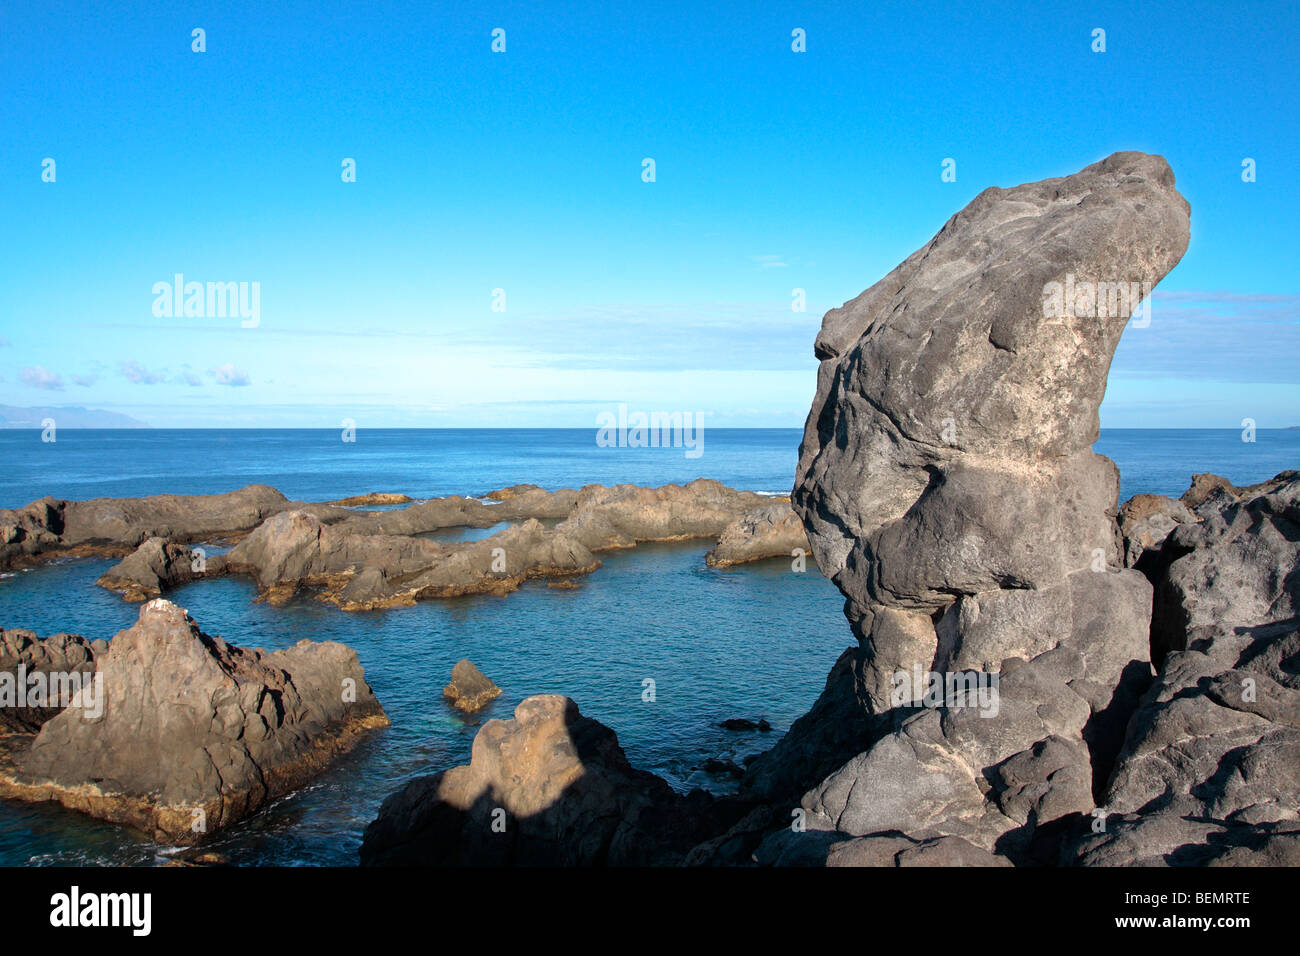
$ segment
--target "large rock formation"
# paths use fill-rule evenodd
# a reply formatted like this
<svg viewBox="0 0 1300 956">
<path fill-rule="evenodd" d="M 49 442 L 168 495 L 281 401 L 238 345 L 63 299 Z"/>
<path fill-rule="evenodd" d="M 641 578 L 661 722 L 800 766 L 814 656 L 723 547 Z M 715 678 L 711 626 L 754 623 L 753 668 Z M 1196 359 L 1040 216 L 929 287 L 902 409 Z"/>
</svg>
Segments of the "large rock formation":
<svg viewBox="0 0 1300 956">
<path fill-rule="evenodd" d="M 856 694 L 882 731 L 874 742 L 805 794 L 801 803 L 824 857 L 827 831 L 847 839 L 898 830 L 917 840 L 959 836 L 981 849 L 1018 853 L 1039 826 L 1068 813 L 1090 811 L 1113 762 L 1128 718 L 1150 679 L 1147 633 L 1152 589 L 1139 572 L 1123 569 L 1116 525 L 1118 473 L 1111 461 L 1092 452 L 1110 359 L 1134 307 L 1180 259 L 1188 244 L 1189 211 L 1163 158 L 1123 152 L 1067 177 L 982 193 L 894 271 L 854 300 L 827 314 L 817 344 L 818 390 L 805 432 L 794 497 L 819 565 L 847 597 L 846 612 L 860 644 Z"/>
<path fill-rule="evenodd" d="M 107 653 L 96 654 L 103 707 L 70 706 L 46 721 L 35 736 L 0 737 L 0 795 L 30 801 L 51 800 L 100 818 L 133 826 L 161 841 L 188 844 L 251 813 L 304 783 L 357 741 L 362 732 L 389 724 L 364 678 L 355 652 L 339 643 L 302 641 L 288 649 L 272 652 L 242 649 L 202 633 L 183 609 L 157 599 L 142 606 L 137 624 L 113 637 Z"/>
<path fill-rule="evenodd" d="M 474 865 L 497 864 L 577 865 L 652 865 L 677 863 L 718 824 L 711 816 L 712 802 L 702 793 L 679 796 L 662 779 L 630 766 L 612 729 L 581 715 L 573 701 L 561 696 L 535 696 L 520 702 L 512 719 L 488 721 L 474 739 L 471 763 L 412 781 L 384 802 L 376 819 L 367 828 L 360 853 L 362 865 Z"/>
</svg>

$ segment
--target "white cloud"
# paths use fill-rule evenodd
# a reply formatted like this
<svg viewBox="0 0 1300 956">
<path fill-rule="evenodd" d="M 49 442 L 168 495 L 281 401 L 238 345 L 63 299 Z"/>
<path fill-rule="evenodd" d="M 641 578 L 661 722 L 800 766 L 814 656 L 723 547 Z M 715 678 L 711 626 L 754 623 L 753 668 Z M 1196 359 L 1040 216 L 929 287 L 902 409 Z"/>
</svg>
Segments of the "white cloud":
<svg viewBox="0 0 1300 956">
<path fill-rule="evenodd" d="M 30 366 L 23 369 L 21 375 L 22 381 L 27 385 L 34 388 L 59 391 L 63 390 L 64 384 L 58 375 L 40 366 Z"/>
<path fill-rule="evenodd" d="M 247 373 L 236 368 L 230 363 L 226 363 L 211 370 L 209 374 L 214 376 L 217 384 L 233 387 L 249 386 L 251 382 Z"/>
</svg>

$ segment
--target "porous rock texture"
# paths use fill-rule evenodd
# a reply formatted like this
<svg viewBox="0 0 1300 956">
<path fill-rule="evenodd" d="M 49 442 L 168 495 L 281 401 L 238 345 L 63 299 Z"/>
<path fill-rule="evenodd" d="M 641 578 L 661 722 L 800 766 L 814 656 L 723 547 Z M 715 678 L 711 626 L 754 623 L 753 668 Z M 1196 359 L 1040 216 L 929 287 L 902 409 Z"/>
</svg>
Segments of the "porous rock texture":
<svg viewBox="0 0 1300 956">
<path fill-rule="evenodd" d="M 1261 484 L 1267 492 L 1229 504 L 1197 523 L 1181 525 L 1170 534 L 1162 549 L 1166 563 L 1157 574 L 1152 632 L 1153 647 L 1163 659 L 1160 671 L 1129 727 L 1124 747 L 1106 793 L 1104 828 L 1087 830 L 1070 853 L 1087 865 L 1300 865 L 1300 474 Z"/>
<path fill-rule="evenodd" d="M 1133 308 L 1182 257 L 1189 238 L 1189 208 L 1163 158 L 1120 152 L 1071 176 L 981 193 L 931 240 L 876 285 L 826 316 L 817 342 L 818 388 L 803 439 L 794 498 L 819 565 L 847 597 L 846 612 L 857 640 L 856 695 L 875 729 L 872 743 L 804 794 L 805 841 L 823 860 L 831 846 L 851 838 L 902 832 L 914 841 L 957 837 L 982 850 L 1017 855 L 1043 825 L 1068 814 L 1089 812 L 1111 769 L 1129 717 L 1150 680 L 1148 640 L 1152 590 L 1144 576 L 1123 566 L 1116 520 L 1119 474 L 1111 461 L 1092 452 L 1110 360 Z M 901 684 L 898 674 L 931 674 L 997 687 L 990 701 L 960 692 L 926 704 L 920 683 Z"/>
<path fill-rule="evenodd" d="M 340 643 L 301 641 L 293 647 L 273 652 L 234 647 L 218 637 L 203 634 L 182 608 L 161 599 L 143 604 L 136 624 L 118 634 L 95 659 L 102 682 L 103 706 L 97 713 L 72 705 L 45 721 L 36 735 L 0 737 L 0 796 L 30 801 L 52 800 L 102 819 L 131 825 L 160 841 L 188 845 L 244 817 L 304 783 L 356 743 L 364 732 L 389 723 L 366 682 L 355 652 Z"/>
</svg>

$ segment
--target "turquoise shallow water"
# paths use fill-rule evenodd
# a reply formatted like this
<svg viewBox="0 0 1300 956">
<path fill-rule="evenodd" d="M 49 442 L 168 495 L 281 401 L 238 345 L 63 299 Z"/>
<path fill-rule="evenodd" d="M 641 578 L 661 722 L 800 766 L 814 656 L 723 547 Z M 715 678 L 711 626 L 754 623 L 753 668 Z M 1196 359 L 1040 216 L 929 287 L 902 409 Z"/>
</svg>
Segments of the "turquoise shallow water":
<svg viewBox="0 0 1300 956">
<path fill-rule="evenodd" d="M 243 864 L 353 864 L 363 831 L 383 798 L 411 777 L 466 761 L 477 723 L 466 723 L 443 703 L 440 691 L 455 660 L 467 655 L 505 689 L 482 718 L 507 716 L 524 696 L 546 692 L 568 693 L 584 712 L 614 727 L 634 764 L 664 775 L 676 788 L 728 786 L 696 769 L 710 756 L 741 756 L 765 747 L 813 702 L 835 657 L 850 641 L 837 590 L 815 572 L 797 574 L 781 559 L 728 570 L 705 568 L 703 542 L 648 546 L 604 556 L 604 567 L 571 592 L 532 582 L 513 595 L 425 603 L 416 607 L 351 615 L 304 597 L 281 609 L 255 603 L 252 583 L 237 578 L 195 583 L 170 594 L 207 630 L 238 644 L 274 649 L 307 638 L 339 640 L 354 647 L 393 722 L 303 790 L 213 839 L 212 848 Z M 25 503 L 46 493 L 69 497 L 224 491 L 255 480 L 272 484 L 296 499 L 323 500 L 374 489 L 419 495 L 477 493 L 523 480 L 554 487 L 626 480 L 653 485 L 705 475 L 750 490 L 785 492 L 791 485 L 799 433 L 775 430 L 708 433 L 703 458 L 690 461 L 677 449 L 597 449 L 589 432 L 363 432 L 351 447 L 324 432 L 61 432 L 55 446 L 41 445 L 36 432 L 0 432 L 0 507 Z M 1178 495 L 1193 471 L 1212 470 L 1245 484 L 1300 464 L 1300 432 L 1260 432 L 1253 446 L 1233 431 L 1207 432 L 1105 432 L 1097 447 L 1121 465 L 1125 497 L 1141 490 Z M 110 561 L 79 559 L 0 577 L 0 626 L 108 637 L 134 622 L 138 608 L 93 585 Z M 55 807 L 0 803 L 0 864 L 150 863 L 171 852 L 116 828 Z M 729 734 L 716 724 L 734 716 L 767 717 L 775 733 Z M 642 702 L 642 680 L 656 681 L 656 702 Z"/>
</svg>

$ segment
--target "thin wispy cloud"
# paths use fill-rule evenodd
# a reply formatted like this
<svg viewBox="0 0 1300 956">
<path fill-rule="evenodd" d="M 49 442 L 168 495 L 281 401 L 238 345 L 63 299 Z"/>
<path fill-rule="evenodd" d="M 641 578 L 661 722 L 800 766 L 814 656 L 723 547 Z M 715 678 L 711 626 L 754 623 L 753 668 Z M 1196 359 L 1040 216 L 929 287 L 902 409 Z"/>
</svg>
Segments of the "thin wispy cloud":
<svg viewBox="0 0 1300 956">
<path fill-rule="evenodd" d="M 232 387 L 242 387 L 251 385 L 251 381 L 247 373 L 238 369 L 232 363 L 226 363 L 210 370 L 209 374 L 213 376 L 217 384 Z"/>
<path fill-rule="evenodd" d="M 119 361 L 119 367 L 122 374 L 126 379 L 134 384 L 151 385 L 158 384 L 166 381 L 167 377 L 166 371 L 155 372 L 147 369 L 134 359 Z"/>
<path fill-rule="evenodd" d="M 1152 296 L 1150 325 L 1128 328 L 1121 339 L 1111 369 L 1113 376 L 1133 379 L 1160 378 L 1262 384 L 1300 384 L 1300 300 L 1300 296 L 1212 291 L 1185 291 L 1161 293 L 1158 289 Z"/>
<path fill-rule="evenodd" d="M 44 390 L 59 391 L 64 390 L 64 383 L 58 375 L 40 366 L 28 366 L 21 371 L 21 379 L 27 386 Z"/>
</svg>

